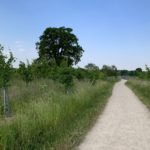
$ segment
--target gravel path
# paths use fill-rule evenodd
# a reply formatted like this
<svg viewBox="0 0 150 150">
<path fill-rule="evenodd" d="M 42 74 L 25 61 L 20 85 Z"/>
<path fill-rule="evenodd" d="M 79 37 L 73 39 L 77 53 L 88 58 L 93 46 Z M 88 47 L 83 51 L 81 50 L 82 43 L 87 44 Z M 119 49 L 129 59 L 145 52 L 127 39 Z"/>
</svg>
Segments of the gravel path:
<svg viewBox="0 0 150 150">
<path fill-rule="evenodd" d="M 125 84 L 126 80 L 122 80 L 116 84 L 114 88 L 113 93 L 103 113 L 98 119 L 96 124 L 95 125 L 88 134 L 83 142 L 79 147 L 79 150 L 150 150 L 150 112 L 134 94 Z"/>
</svg>

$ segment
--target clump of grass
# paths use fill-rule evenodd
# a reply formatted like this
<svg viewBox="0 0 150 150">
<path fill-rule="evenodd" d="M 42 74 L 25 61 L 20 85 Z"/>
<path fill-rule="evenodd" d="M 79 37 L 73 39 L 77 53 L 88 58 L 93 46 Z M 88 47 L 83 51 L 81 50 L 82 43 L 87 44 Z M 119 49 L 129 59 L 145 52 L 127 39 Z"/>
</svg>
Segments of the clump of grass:
<svg viewBox="0 0 150 150">
<path fill-rule="evenodd" d="M 17 91 L 14 95 L 13 91 L 13 86 L 10 90 L 13 99 L 12 101 L 12 105 L 15 110 L 15 112 L 12 120 L 8 121 L 3 121 L 3 123 L 0 123 L 0 149 L 11 150 L 30 150 L 28 149 L 37 150 L 49 149 L 52 150 L 67 150 L 71 149 L 77 145 L 81 140 L 87 131 L 91 126 L 96 119 L 96 118 L 104 108 L 111 93 L 114 82 L 102 81 L 99 82 L 94 86 L 89 83 L 82 82 L 76 83 L 75 88 L 76 89 L 74 93 L 68 95 L 63 91 L 61 86 L 51 81 L 40 80 L 40 81 L 32 83 L 25 88 L 24 83 L 18 83 L 18 85 L 14 86 Z"/>
<path fill-rule="evenodd" d="M 128 81 L 127 84 L 135 93 L 144 104 L 150 109 L 150 81 L 148 80 L 133 79 L 132 79 Z"/>
</svg>

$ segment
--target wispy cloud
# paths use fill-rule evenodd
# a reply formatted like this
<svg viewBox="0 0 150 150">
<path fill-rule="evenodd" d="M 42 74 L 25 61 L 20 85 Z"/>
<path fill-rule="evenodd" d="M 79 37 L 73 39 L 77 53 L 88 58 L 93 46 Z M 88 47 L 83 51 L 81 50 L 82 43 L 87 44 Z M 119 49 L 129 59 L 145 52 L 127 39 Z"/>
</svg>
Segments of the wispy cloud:
<svg viewBox="0 0 150 150">
<path fill-rule="evenodd" d="M 17 51 L 21 52 L 25 52 L 25 47 L 24 49 L 23 42 L 21 41 L 15 41 L 15 46 Z"/>
</svg>

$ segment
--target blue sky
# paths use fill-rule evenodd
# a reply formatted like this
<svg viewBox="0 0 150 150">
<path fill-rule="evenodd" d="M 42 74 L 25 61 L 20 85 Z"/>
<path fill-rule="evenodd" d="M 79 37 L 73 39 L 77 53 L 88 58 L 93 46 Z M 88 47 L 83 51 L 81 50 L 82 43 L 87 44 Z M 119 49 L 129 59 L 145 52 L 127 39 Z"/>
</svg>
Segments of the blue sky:
<svg viewBox="0 0 150 150">
<path fill-rule="evenodd" d="M 145 64 L 150 65 L 150 0 L 25 0 L 0 0 L 0 43 L 5 46 L 6 50 L 10 48 L 14 54 L 17 59 L 16 65 L 21 60 L 25 62 L 27 58 L 31 60 L 38 57 L 37 52 L 35 48 L 35 44 L 38 40 L 40 35 L 42 34 L 46 27 L 58 27 L 62 26 L 69 27 L 73 28 L 73 31 L 77 36 L 79 38 L 79 42 L 85 51 L 82 58 L 80 63 L 78 65 L 82 67 L 90 62 L 94 63 L 100 67 L 105 64 L 112 65 L 116 65 L 120 69 L 134 69 L 138 67 L 143 67 L 144 69 Z"/>
</svg>

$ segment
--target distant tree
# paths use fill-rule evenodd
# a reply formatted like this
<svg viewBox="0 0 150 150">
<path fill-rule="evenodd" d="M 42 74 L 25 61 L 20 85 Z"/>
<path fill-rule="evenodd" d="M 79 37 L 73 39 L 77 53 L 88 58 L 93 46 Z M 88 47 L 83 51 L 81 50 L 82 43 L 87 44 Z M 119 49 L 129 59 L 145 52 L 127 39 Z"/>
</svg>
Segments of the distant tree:
<svg viewBox="0 0 150 150">
<path fill-rule="evenodd" d="M 128 70 L 128 75 L 132 77 L 135 77 L 136 75 L 136 71 L 134 70 L 130 70 L 129 72 Z"/>
<path fill-rule="evenodd" d="M 111 68 L 111 70 L 116 71 L 117 71 L 117 67 L 114 65 L 112 65 Z"/>
<path fill-rule="evenodd" d="M 146 66 L 146 75 L 149 80 L 150 76 L 150 69 L 146 64 L 145 68 Z"/>
<path fill-rule="evenodd" d="M 86 74 L 86 78 L 88 78 L 92 84 L 93 86 L 99 78 L 99 67 L 92 63 L 90 63 L 86 65 L 85 68 L 87 72 Z"/>
<path fill-rule="evenodd" d="M 90 70 L 99 70 L 99 67 L 92 63 L 90 63 L 86 65 L 85 68 L 85 69 Z"/>
<path fill-rule="evenodd" d="M 73 64 L 77 64 L 80 60 L 81 56 L 84 51 L 80 45 L 78 44 L 78 40 L 76 36 L 71 32 L 74 31 L 70 28 L 61 27 L 59 28 L 52 28 L 50 27 L 45 30 L 42 36 L 40 36 L 40 41 L 36 43 L 36 47 L 38 51 L 39 55 L 39 60 L 42 60 L 44 57 L 47 61 L 54 60 L 56 61 L 57 66 L 60 66 L 64 60 L 66 61 L 68 66 L 72 66 Z"/>
<path fill-rule="evenodd" d="M 128 76 L 133 77 L 137 76 L 137 71 L 135 70 L 119 70 L 120 75 L 123 77 L 128 78 Z"/>
<path fill-rule="evenodd" d="M 144 78 L 144 76 L 142 68 L 137 68 L 135 71 L 136 76 L 140 78 Z"/>
<path fill-rule="evenodd" d="M 10 51 L 10 53 L 9 57 L 4 55 L 3 52 L 4 48 L 1 44 L 0 47 L 0 87 L 3 88 L 4 98 L 4 104 L 3 102 L 4 108 L 4 114 L 7 118 L 8 117 L 11 115 L 10 109 L 9 98 L 8 89 L 9 83 L 12 73 L 13 69 L 12 64 L 15 60 L 12 53 Z"/>
<path fill-rule="evenodd" d="M 121 76 L 128 76 L 129 75 L 129 71 L 127 70 L 121 70 L 119 71 Z"/>
<path fill-rule="evenodd" d="M 114 66 L 103 65 L 102 70 L 103 73 L 108 76 L 117 76 L 118 74 L 118 72 L 117 67 L 113 65 Z"/>
<path fill-rule="evenodd" d="M 27 60 L 27 66 L 24 62 L 20 62 L 19 67 L 19 72 L 22 78 L 26 83 L 28 86 L 28 83 L 32 81 L 33 77 L 32 78 L 32 73 L 31 66 Z"/>
<path fill-rule="evenodd" d="M 137 67 L 136 72 L 142 72 L 142 68 L 138 68 Z"/>
</svg>

